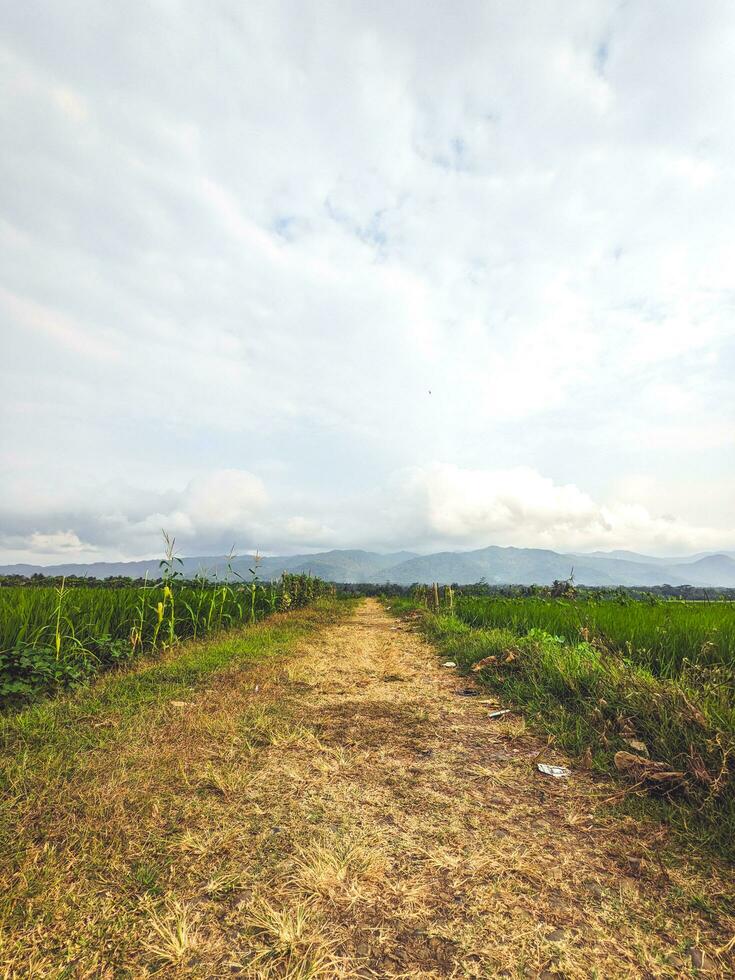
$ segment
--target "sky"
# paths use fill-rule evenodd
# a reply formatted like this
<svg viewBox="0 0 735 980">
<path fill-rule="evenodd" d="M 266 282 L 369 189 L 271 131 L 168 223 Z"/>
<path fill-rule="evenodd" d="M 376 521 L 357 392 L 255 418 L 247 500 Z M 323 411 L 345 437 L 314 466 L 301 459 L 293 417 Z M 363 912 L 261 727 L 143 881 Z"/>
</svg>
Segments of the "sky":
<svg viewBox="0 0 735 980">
<path fill-rule="evenodd" d="M 343 547 L 423 551 L 505 545 L 581 550 L 626 548 L 662 555 L 735 548 L 735 11 L 730 0 L 547 0 L 326 0 L 297 2 L 26 0 L 0 6 L 0 562 L 50 563 L 158 556 L 164 527 L 185 555 L 217 555 L 230 549 L 288 553 Z"/>
</svg>

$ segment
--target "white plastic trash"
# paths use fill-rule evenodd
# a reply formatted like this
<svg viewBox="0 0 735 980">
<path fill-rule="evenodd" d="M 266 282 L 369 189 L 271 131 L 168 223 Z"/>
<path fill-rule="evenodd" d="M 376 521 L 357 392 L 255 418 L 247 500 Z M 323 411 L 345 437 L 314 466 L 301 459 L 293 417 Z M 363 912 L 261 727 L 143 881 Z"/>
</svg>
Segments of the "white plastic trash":
<svg viewBox="0 0 735 980">
<path fill-rule="evenodd" d="M 542 773 L 557 778 L 565 778 L 570 776 L 571 772 L 567 767 L 555 766 L 542 763 L 537 763 L 537 769 Z"/>
</svg>

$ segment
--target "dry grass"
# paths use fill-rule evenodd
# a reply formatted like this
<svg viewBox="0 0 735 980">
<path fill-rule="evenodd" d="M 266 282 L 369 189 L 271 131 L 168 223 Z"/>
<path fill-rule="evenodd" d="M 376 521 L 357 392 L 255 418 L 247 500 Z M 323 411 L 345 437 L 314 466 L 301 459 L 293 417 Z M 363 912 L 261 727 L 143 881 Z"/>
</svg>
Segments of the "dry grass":
<svg viewBox="0 0 735 980">
<path fill-rule="evenodd" d="M 94 729 L 88 745 L 69 755 L 31 745 L 25 763 L 17 753 L 4 837 L 7 885 L 0 902 L 2 976 L 333 978 L 347 977 L 626 978 L 687 976 L 703 956 L 708 978 L 733 975 L 733 902 L 730 871 L 675 852 L 660 826 L 617 816 L 604 803 L 612 788 L 584 771 L 560 782 L 539 775 L 534 763 L 543 747 L 526 734 L 521 717 L 488 720 L 487 707 L 455 692 L 467 685 L 441 666 L 425 642 L 368 600 L 354 618 L 301 637 L 298 645 L 262 665 L 233 664 L 177 697 L 185 707 L 161 703 L 116 724 Z M 563 762 L 551 748 L 545 761 Z M 117 717 L 113 709 L 94 724 Z"/>
<path fill-rule="evenodd" d="M 295 872 L 292 879 L 295 885 L 311 897 L 325 899 L 334 903 L 345 903 L 349 905 L 366 900 L 373 889 L 384 877 L 386 861 L 378 846 L 361 844 L 349 838 L 331 835 L 297 851 L 294 861 Z"/>
<path fill-rule="evenodd" d="M 168 902 L 162 911 L 153 911 L 150 916 L 150 925 L 153 938 L 144 942 L 144 948 L 157 960 L 166 965 L 177 966 L 184 964 L 195 953 L 198 943 L 197 935 L 191 924 L 190 912 L 184 905 L 174 899 Z"/>
<path fill-rule="evenodd" d="M 290 980 L 310 980 L 310 978 L 337 977 L 341 972 L 339 960 L 334 956 L 334 943 L 325 938 L 315 921 L 313 909 L 306 903 L 297 903 L 289 907 L 275 907 L 267 898 L 259 897 L 250 906 L 244 918 L 243 925 L 253 939 L 250 955 L 245 961 L 236 965 L 245 972 L 260 978 L 286 978 Z"/>
</svg>

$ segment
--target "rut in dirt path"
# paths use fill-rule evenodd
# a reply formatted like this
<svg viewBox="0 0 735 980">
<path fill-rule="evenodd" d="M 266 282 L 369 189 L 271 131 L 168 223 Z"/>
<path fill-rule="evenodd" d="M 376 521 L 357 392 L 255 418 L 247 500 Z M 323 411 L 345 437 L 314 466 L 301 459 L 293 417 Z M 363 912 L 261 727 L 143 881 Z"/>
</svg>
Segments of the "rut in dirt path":
<svg viewBox="0 0 735 980">
<path fill-rule="evenodd" d="M 9 931 L 0 940 L 0 976 L 141 977 L 363 978 L 643 978 L 687 976 L 694 963 L 704 963 L 710 977 L 733 976 L 725 949 L 734 929 L 714 909 L 729 887 L 725 878 L 661 858 L 662 828 L 612 816 L 601 804 L 615 789 L 579 770 L 563 781 L 538 774 L 534 763 L 544 745 L 526 732 L 520 712 L 492 721 L 485 696 L 466 696 L 467 682 L 441 664 L 435 652 L 408 623 L 395 620 L 369 598 L 349 618 L 318 628 L 315 612 L 294 613 L 313 624 L 295 647 L 263 663 L 235 662 L 179 700 L 164 701 L 122 725 L 113 712 L 93 725 L 110 725 L 110 741 L 83 754 L 29 803 L 21 801 L 15 839 L 21 856 L 5 908 Z"/>
</svg>

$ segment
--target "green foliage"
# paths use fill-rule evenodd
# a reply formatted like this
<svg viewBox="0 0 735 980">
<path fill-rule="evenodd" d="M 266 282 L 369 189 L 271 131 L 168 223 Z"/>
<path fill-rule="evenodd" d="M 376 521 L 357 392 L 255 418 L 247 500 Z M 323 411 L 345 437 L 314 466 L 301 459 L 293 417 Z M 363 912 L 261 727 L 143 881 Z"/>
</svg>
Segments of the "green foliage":
<svg viewBox="0 0 735 980">
<path fill-rule="evenodd" d="M 616 772 L 615 754 L 631 751 L 631 742 L 644 745 L 650 759 L 676 776 L 656 784 L 641 783 L 635 793 L 654 791 L 656 809 L 691 838 L 735 859 L 735 657 L 732 650 L 733 614 L 731 605 L 689 603 L 657 604 L 629 602 L 621 607 L 610 603 L 456 598 L 451 616 L 447 604 L 436 616 L 415 601 L 397 598 L 389 602 L 393 612 L 419 615 L 422 627 L 446 657 L 501 697 L 505 704 L 521 708 L 526 717 L 554 738 L 556 744 L 601 772 Z"/>
<path fill-rule="evenodd" d="M 632 663 L 645 665 L 655 674 L 662 677 L 676 677 L 686 664 L 709 665 L 735 665 L 735 605 L 729 601 L 695 602 L 676 600 L 642 601 L 623 596 L 613 599 L 575 598 L 508 598 L 455 596 L 454 613 L 466 623 L 479 628 L 508 628 L 521 635 L 537 628 L 575 644 L 586 637 L 594 637 L 598 643 L 623 656 Z"/>
<path fill-rule="evenodd" d="M 332 590 L 321 581 L 306 575 L 285 574 L 278 582 L 262 584 L 254 574 L 251 582 L 210 582 L 203 578 L 190 582 L 182 580 L 173 540 L 166 538 L 166 556 L 161 563 L 162 578 L 154 583 L 143 580 L 139 586 L 105 588 L 83 585 L 68 586 L 63 579 L 59 586 L 4 586 L 0 591 L 0 704 L 22 701 L 42 691 L 85 682 L 96 673 L 143 653 L 238 625 L 252 624 L 280 608 L 300 608 Z"/>
</svg>

